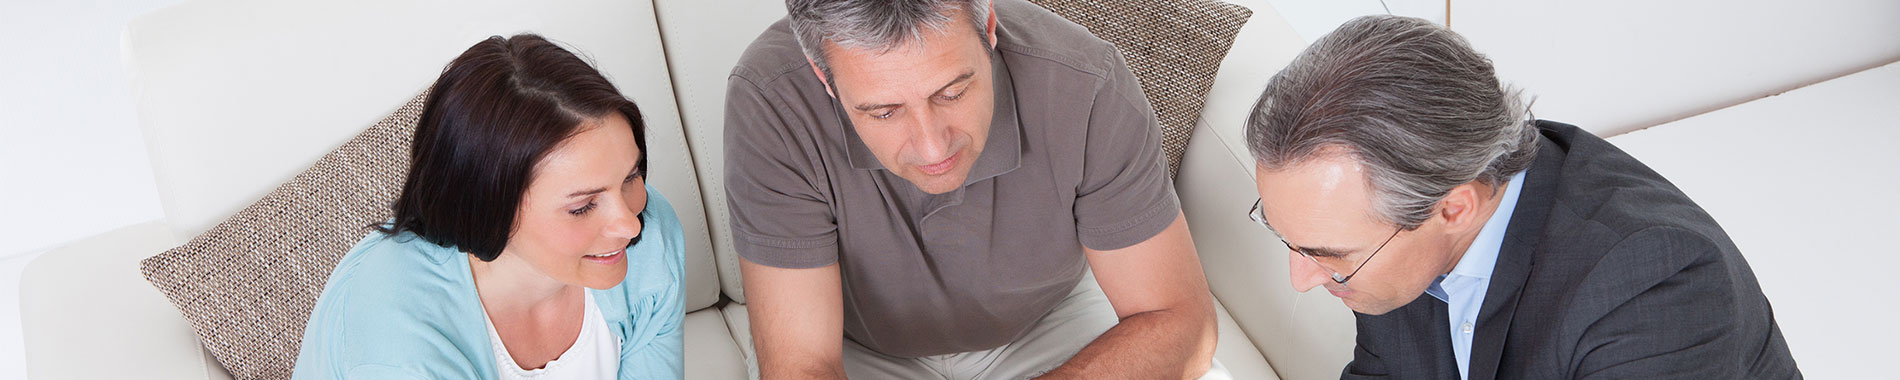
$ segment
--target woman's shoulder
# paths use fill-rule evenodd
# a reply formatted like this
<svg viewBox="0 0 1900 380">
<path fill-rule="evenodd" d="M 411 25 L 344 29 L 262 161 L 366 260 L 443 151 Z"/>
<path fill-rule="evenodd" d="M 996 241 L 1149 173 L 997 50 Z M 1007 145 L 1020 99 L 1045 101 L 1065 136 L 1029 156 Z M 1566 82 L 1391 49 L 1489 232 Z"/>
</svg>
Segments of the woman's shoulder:
<svg viewBox="0 0 1900 380">
<path fill-rule="evenodd" d="M 435 284 L 469 282 L 469 276 L 466 255 L 453 248 L 437 245 L 410 232 L 388 233 L 372 230 L 339 260 L 326 284 L 326 288 L 351 287 L 390 290 L 401 290 L 416 286 L 422 286 L 439 289 Z"/>
<path fill-rule="evenodd" d="M 465 260 L 456 260 L 457 250 L 430 243 L 410 233 L 388 234 L 373 230 L 355 245 L 338 263 L 311 313 L 304 332 L 297 372 L 354 371 L 386 364 L 416 370 L 437 371 L 451 369 L 466 371 L 482 367 L 460 352 L 457 347 L 486 342 L 485 326 Z"/>
<path fill-rule="evenodd" d="M 621 283 L 613 288 L 599 291 L 607 297 L 597 297 L 597 302 L 607 313 L 635 311 L 630 309 L 650 308 L 655 300 L 677 300 L 683 290 L 684 279 L 684 241 L 683 230 L 673 207 L 658 191 L 648 185 L 648 206 L 641 212 L 643 223 L 640 239 L 626 249 L 627 267 L 626 276 Z"/>
<path fill-rule="evenodd" d="M 328 279 L 312 313 L 313 321 L 322 314 L 354 320 L 377 320 L 381 323 L 399 323 L 414 314 L 435 311 L 472 308 L 479 311 L 479 305 L 465 255 L 454 249 L 433 244 L 409 232 L 391 233 L 372 231 L 355 245 L 337 264 Z"/>
<path fill-rule="evenodd" d="M 680 377 L 683 346 L 682 326 L 684 290 L 684 238 L 681 225 L 671 205 L 656 191 L 649 186 L 649 206 L 642 213 L 644 221 L 641 240 L 626 250 L 628 270 L 627 277 L 619 286 L 605 290 L 598 290 L 595 299 L 609 325 L 622 339 L 623 372 L 638 369 L 653 372 L 641 377 L 672 378 Z"/>
<path fill-rule="evenodd" d="M 640 241 L 628 247 L 628 274 L 621 286 L 636 295 L 664 291 L 668 288 L 678 288 L 684 280 L 683 256 L 685 245 L 682 226 L 674 208 L 661 193 L 649 186 L 649 204 L 643 212 L 643 224 Z"/>
</svg>

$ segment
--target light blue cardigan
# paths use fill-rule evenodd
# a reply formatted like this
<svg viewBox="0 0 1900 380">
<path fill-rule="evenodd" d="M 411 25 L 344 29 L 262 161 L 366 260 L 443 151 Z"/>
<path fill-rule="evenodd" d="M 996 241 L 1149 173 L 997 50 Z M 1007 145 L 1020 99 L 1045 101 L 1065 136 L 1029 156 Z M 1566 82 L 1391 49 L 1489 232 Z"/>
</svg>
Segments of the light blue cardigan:
<svg viewBox="0 0 1900 380">
<path fill-rule="evenodd" d="M 392 236 L 373 231 L 339 261 L 307 322 L 292 379 L 494 379 L 498 368 L 465 252 L 430 243 L 409 232 Z M 683 377 L 681 320 L 683 316 L 683 232 L 673 209 L 663 196 L 649 186 L 641 240 L 626 251 L 628 273 L 621 284 L 606 290 L 589 289 L 609 328 L 621 337 L 620 379 L 679 379 Z"/>
</svg>

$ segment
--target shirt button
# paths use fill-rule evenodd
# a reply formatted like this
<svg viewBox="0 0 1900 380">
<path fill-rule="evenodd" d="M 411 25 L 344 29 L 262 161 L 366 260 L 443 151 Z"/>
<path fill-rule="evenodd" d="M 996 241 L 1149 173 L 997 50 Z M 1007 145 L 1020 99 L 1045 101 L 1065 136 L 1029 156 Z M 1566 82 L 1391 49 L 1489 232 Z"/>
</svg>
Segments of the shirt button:
<svg viewBox="0 0 1900 380">
<path fill-rule="evenodd" d="M 1461 332 L 1465 334 L 1473 334 L 1473 324 L 1468 321 L 1461 323 Z"/>
</svg>

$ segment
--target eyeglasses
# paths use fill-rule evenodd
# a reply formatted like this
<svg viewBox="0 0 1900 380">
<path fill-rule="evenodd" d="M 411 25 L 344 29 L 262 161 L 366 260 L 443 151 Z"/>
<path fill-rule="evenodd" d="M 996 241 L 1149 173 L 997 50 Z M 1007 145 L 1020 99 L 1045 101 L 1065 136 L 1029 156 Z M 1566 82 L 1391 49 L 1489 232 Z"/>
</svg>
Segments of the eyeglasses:
<svg viewBox="0 0 1900 380">
<path fill-rule="evenodd" d="M 1374 257 L 1392 240 L 1405 229 L 1401 227 L 1397 230 L 1383 242 L 1362 262 L 1349 274 L 1342 275 L 1336 271 L 1333 271 L 1317 261 L 1315 257 L 1302 250 L 1295 248 L 1283 239 L 1280 240 L 1288 249 L 1312 261 L 1315 265 L 1332 273 L 1330 279 L 1339 284 L 1344 285 L 1349 281 Z M 1264 216 L 1261 200 L 1257 200 L 1248 213 L 1248 217 L 1264 228 L 1273 231 Z"/>
</svg>

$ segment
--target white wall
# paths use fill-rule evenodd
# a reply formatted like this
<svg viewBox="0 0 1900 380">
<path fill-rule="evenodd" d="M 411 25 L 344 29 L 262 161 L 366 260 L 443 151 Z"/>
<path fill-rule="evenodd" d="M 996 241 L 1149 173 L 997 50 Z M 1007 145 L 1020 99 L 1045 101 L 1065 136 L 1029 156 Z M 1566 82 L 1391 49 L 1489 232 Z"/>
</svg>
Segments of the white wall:
<svg viewBox="0 0 1900 380">
<path fill-rule="evenodd" d="M 7 234 L 0 241 L 0 258 L 19 255 L 121 226 L 158 218 L 160 213 L 143 142 L 138 131 L 126 79 L 119 60 L 119 31 L 131 17 L 178 0 L 118 0 L 85 2 L 17 1 L 0 2 L 0 35 L 10 36 L 4 54 L 0 54 L 0 143 L 0 199 L 0 230 Z"/>
<path fill-rule="evenodd" d="M 1900 110 L 1900 62 L 1763 99 L 1615 137 L 1609 140 L 1670 180 L 1714 217 L 1745 255 L 1773 309 L 1790 348 L 1806 377 L 1818 379 L 1887 377 L 1889 364 L 1883 360 L 1900 353 L 1890 342 L 1900 341 L 1900 328 L 1890 322 L 1900 306 L 1890 272 L 1900 265 L 1900 246 L 1891 241 L 1892 232 L 1900 229 L 1900 198 L 1892 197 L 1900 182 L 1895 168 L 1900 162 L 1900 122 L 1890 118 L 1894 110 Z"/>
<path fill-rule="evenodd" d="M 1592 1 L 1452 0 L 1450 26 L 1493 60 L 1500 76 L 1537 96 L 1535 109 L 1539 117 L 1569 122 L 1606 137 L 1746 102 L 1900 60 L 1900 1 L 1886 0 L 1610 0 Z"/>
<path fill-rule="evenodd" d="M 23 266 L 44 249 L 123 226 L 162 217 L 144 145 L 136 124 L 130 93 L 120 61 L 120 30 L 132 17 L 181 0 L 110 0 L 92 1 L 0 0 L 0 36 L 8 36 L 0 54 L 0 378 L 25 378 L 18 308 L 18 284 Z"/>
<path fill-rule="evenodd" d="M 1386 13 L 1423 18 L 1447 24 L 1493 60 L 1501 79 L 1537 98 L 1534 109 L 1539 117 L 1575 124 L 1603 136 L 1615 135 L 1731 106 L 1900 60 L 1900 0 L 1821 0 L 1799 1 L 1761 0 L 1607 0 L 1601 1 L 1507 0 L 1270 0 L 1308 42 L 1355 16 Z"/>
</svg>

